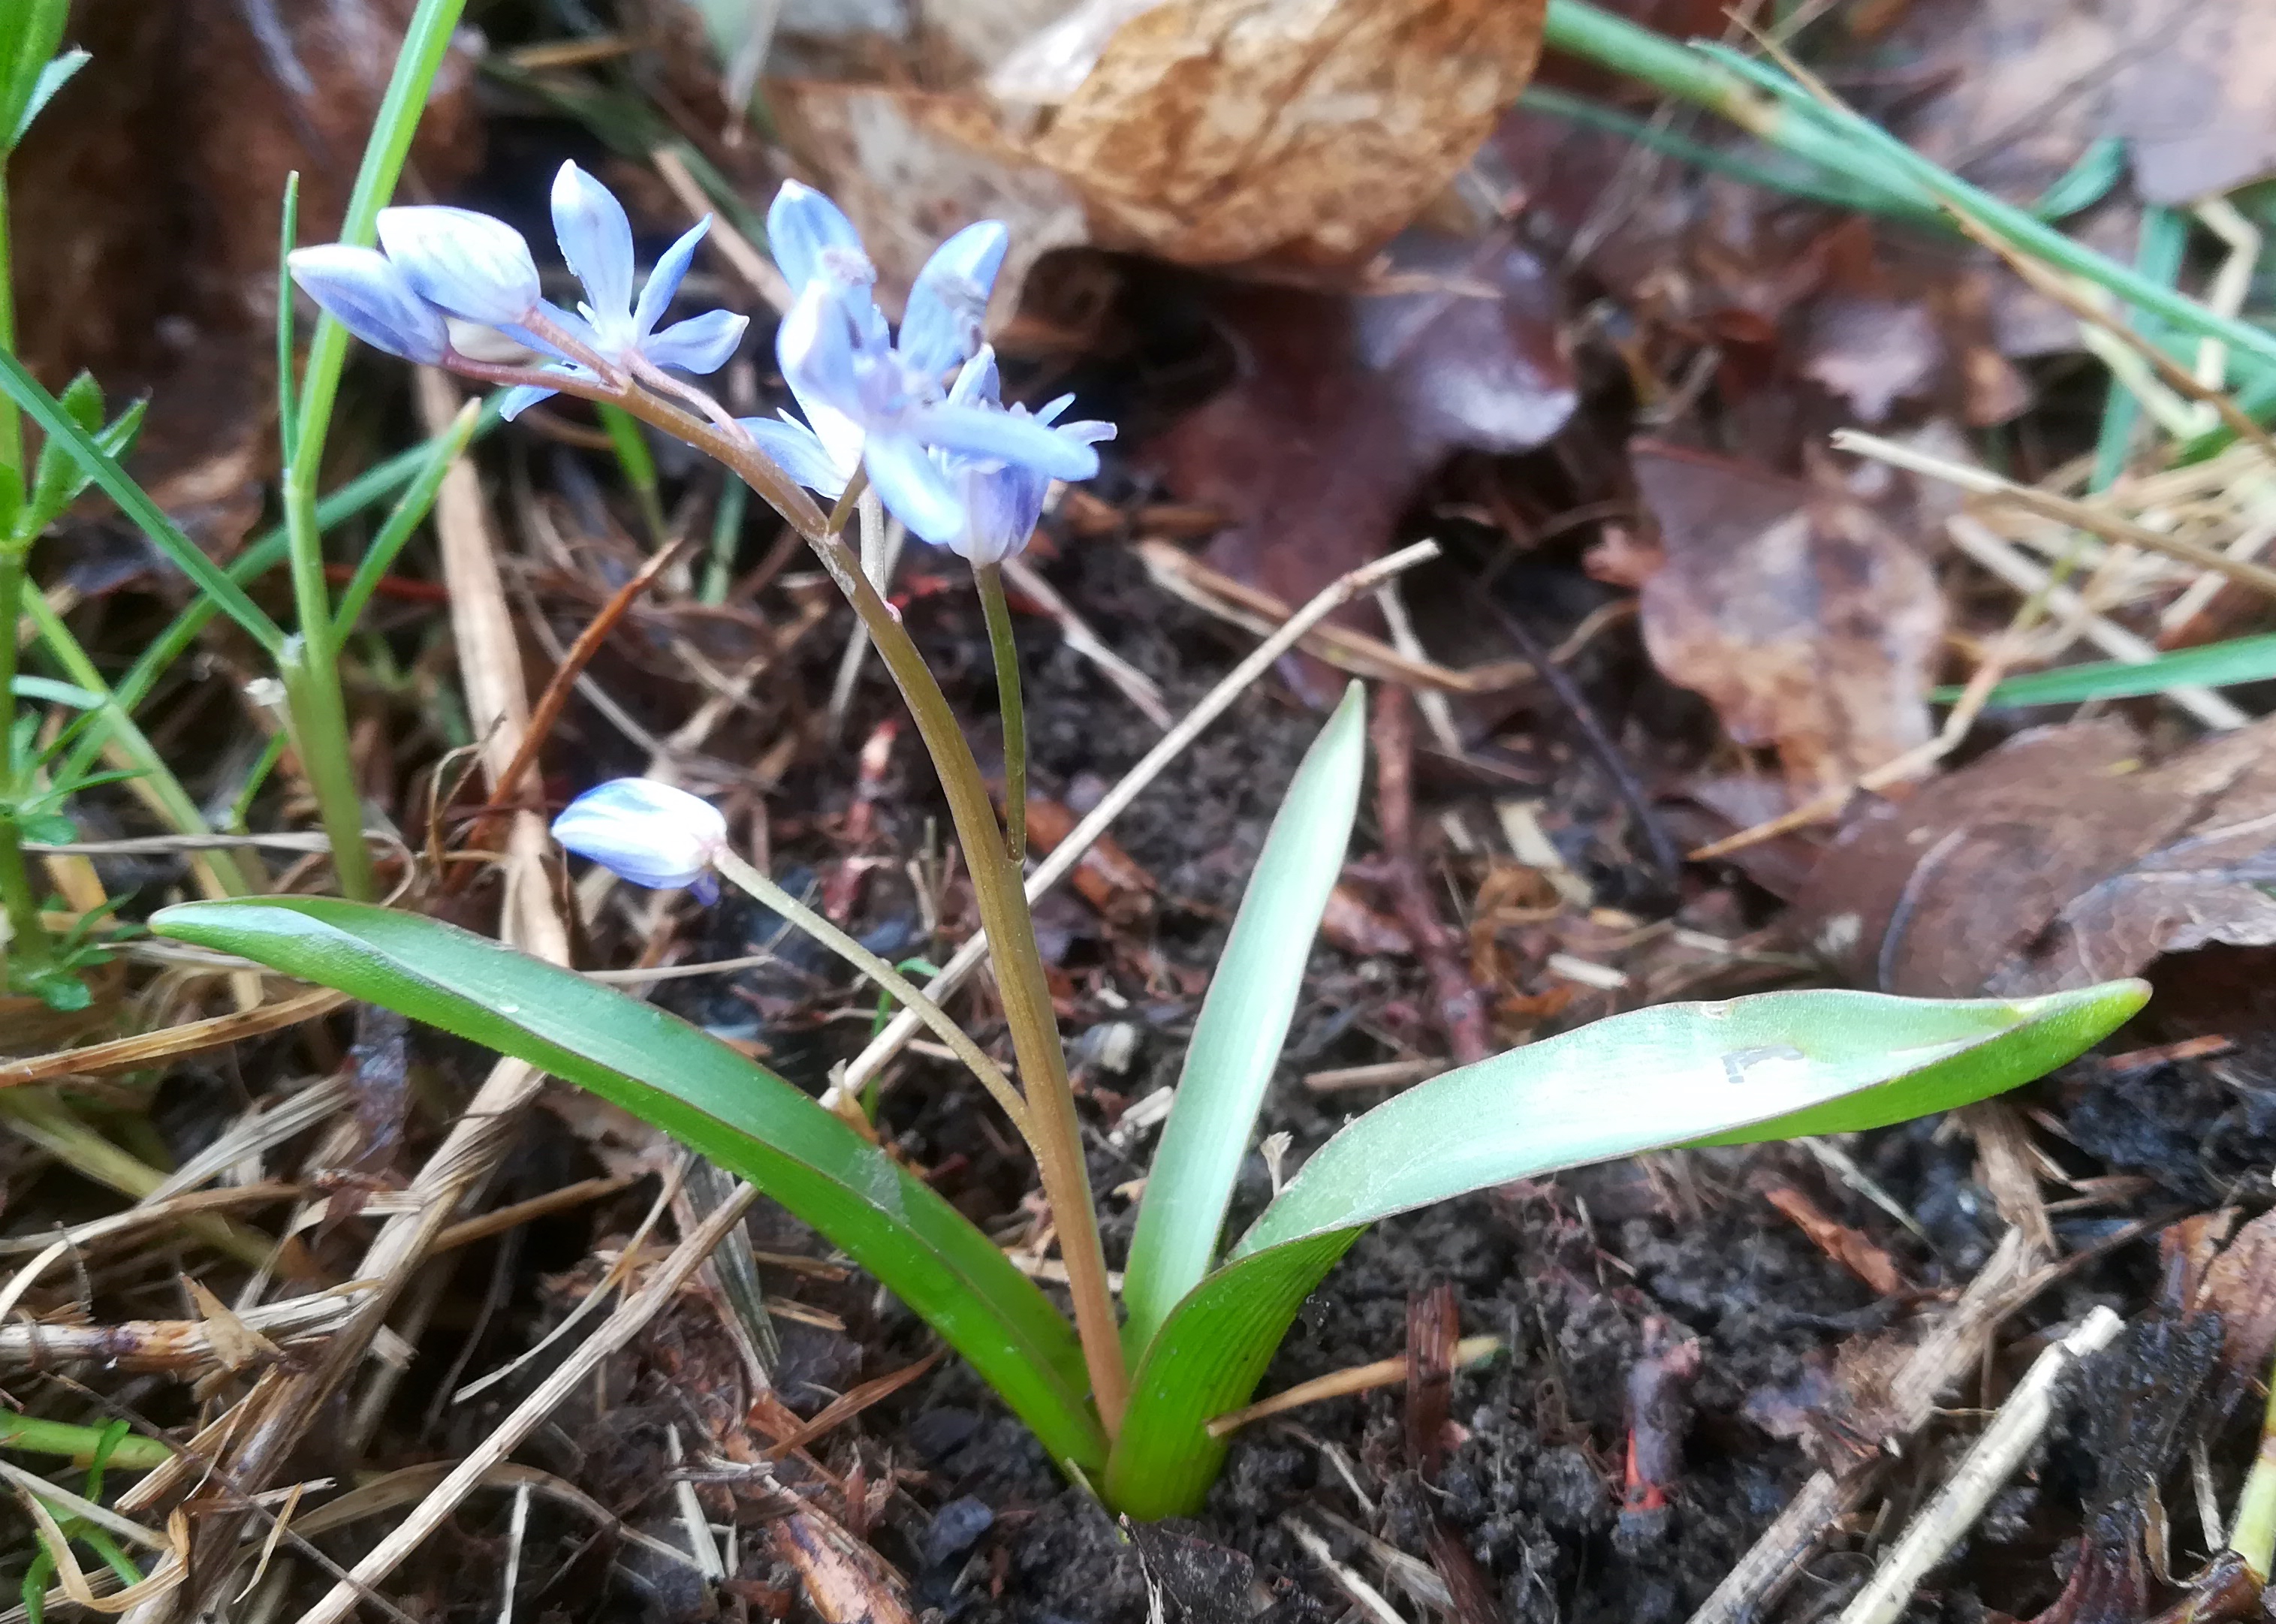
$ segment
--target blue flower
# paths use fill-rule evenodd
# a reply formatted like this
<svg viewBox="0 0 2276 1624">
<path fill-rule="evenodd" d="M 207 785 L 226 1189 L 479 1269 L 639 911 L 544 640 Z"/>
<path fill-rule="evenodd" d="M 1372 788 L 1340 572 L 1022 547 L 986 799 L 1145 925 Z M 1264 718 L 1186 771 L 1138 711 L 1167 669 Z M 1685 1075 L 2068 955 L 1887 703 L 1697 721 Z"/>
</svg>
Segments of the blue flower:
<svg viewBox="0 0 2276 1624">
<path fill-rule="evenodd" d="M 503 221 L 470 210 L 445 206 L 413 206 L 381 209 L 377 221 L 379 240 L 387 256 L 421 297 L 449 315 L 486 326 L 503 327 L 520 322 L 540 304 L 539 276 L 524 238 Z"/>
<path fill-rule="evenodd" d="M 898 344 L 869 292 L 875 277 L 851 223 L 822 194 L 790 182 L 769 210 L 770 241 L 798 297 L 777 331 L 778 362 L 807 421 L 739 420 L 754 438 L 793 479 L 834 500 L 861 467 L 887 507 L 917 535 L 939 545 L 954 546 L 967 535 L 969 516 L 945 452 L 1068 481 L 1092 477 L 1099 465 L 1088 440 L 986 401 L 950 398 L 943 381 L 977 350 L 987 299 L 1004 258 L 1009 233 L 999 222 L 982 222 L 959 231 L 933 253 L 913 285 Z"/>
<path fill-rule="evenodd" d="M 550 305 L 541 307 L 547 317 L 604 359 L 628 363 L 635 355 L 651 366 L 709 376 L 732 358 L 747 325 L 747 317 L 724 310 L 712 310 L 656 331 L 656 326 L 687 274 L 696 248 L 710 228 L 709 215 L 665 249 L 634 300 L 635 261 L 630 222 L 618 200 L 596 179 L 573 162 L 563 163 L 551 189 L 551 209 L 556 234 L 565 261 L 587 294 L 574 315 Z M 510 327 L 511 335 L 558 359 L 543 370 L 573 376 L 592 376 L 542 339 L 517 327 Z M 527 384 L 509 391 L 501 409 L 507 419 L 556 391 Z"/>
<path fill-rule="evenodd" d="M 450 339 L 442 313 L 416 292 L 402 271 L 385 255 L 375 250 L 333 243 L 293 250 L 286 262 L 294 283 L 362 341 L 390 353 L 422 364 L 438 364 L 451 350 Z"/>
<path fill-rule="evenodd" d="M 1041 518 L 1051 476 L 1027 464 L 951 453 L 936 453 L 954 482 L 967 519 L 961 536 L 942 544 L 976 565 L 993 565 L 1024 550 Z M 1114 425 L 1092 420 L 1060 424 L 1055 421 L 1074 400 L 1072 394 L 1058 397 L 1030 416 L 1023 405 L 1001 407 L 998 371 L 992 349 L 984 346 L 963 367 L 949 393 L 950 403 L 995 408 L 1015 419 L 1043 425 L 1066 442 L 1085 447 L 1116 436 Z"/>
<path fill-rule="evenodd" d="M 563 847 L 591 860 L 627 882 L 654 889 L 694 888 L 707 902 L 717 893 L 709 871 L 717 854 L 726 847 L 727 830 L 724 816 L 707 801 L 676 787 L 641 777 L 611 780 L 581 794 L 558 816 L 551 827 L 553 837 Z"/>
</svg>

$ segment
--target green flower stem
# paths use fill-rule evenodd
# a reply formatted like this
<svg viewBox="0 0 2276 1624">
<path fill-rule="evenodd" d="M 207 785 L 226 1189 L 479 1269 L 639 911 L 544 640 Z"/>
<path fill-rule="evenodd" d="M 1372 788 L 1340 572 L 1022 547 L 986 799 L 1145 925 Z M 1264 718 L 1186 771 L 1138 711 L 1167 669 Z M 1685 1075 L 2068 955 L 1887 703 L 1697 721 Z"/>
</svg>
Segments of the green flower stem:
<svg viewBox="0 0 2276 1624">
<path fill-rule="evenodd" d="M 110 1428 L 95 1428 L 23 1415 L 0 1408 L 0 1447 L 58 1456 L 76 1461 L 90 1460 L 103 1448 Z M 148 1470 L 164 1465 L 174 1453 L 161 1439 L 132 1435 L 113 1439 L 106 1453 L 107 1465 L 124 1470 Z"/>
<path fill-rule="evenodd" d="M 17 710 L 13 687 L 16 674 L 20 601 L 25 577 L 26 548 L 0 539 L 0 627 L 6 631 L 0 638 L 0 749 L 7 753 L 0 758 L 0 902 L 9 923 L 9 941 L 0 945 L 0 973 L 11 955 L 35 972 L 49 963 L 49 945 L 21 846 L 21 834 L 10 804 L 32 787 L 17 777 L 12 732 Z M 0 974 L 0 989 L 6 985 L 5 974 Z"/>
<path fill-rule="evenodd" d="M 12 252 L 4 148 L 0 148 L 0 350 L 13 356 L 16 347 L 16 326 L 12 282 Z M 20 412 L 13 399 L 0 395 L 0 467 L 20 473 L 24 466 Z"/>
<path fill-rule="evenodd" d="M 1026 849 L 1026 813 L 1028 753 L 1022 691 L 1014 631 L 1005 591 L 1000 564 L 975 564 L 974 574 L 989 634 L 998 690 L 1004 748 L 1006 843 L 1011 862 L 1016 866 L 1024 862 Z"/>
<path fill-rule="evenodd" d="M 731 853 L 721 852 L 713 862 L 718 874 L 863 973 L 882 990 L 913 1011 L 967 1066 L 997 1101 L 1025 1140 L 1035 1149 L 1034 1132 L 1028 1107 L 1002 1070 L 945 1012 L 899 974 L 890 964 L 748 863 Z"/>
<path fill-rule="evenodd" d="M 281 482 L 300 636 L 280 656 L 292 736 L 315 795 L 344 894 L 368 901 L 376 892 L 350 754 L 345 708 L 339 683 L 333 607 L 326 581 L 315 487 L 347 350 L 348 332 L 329 314 L 321 318 L 311 340 L 294 429 L 284 436 L 291 455 Z M 339 233 L 341 242 L 368 247 L 375 238 L 377 215 L 391 196 L 435 78 L 464 9 L 465 0 L 421 0 L 409 26 L 373 129 Z"/>
<path fill-rule="evenodd" d="M 76 755 L 57 777 L 66 783 L 84 775 L 87 764 L 107 744 L 117 764 L 137 774 L 133 787 L 180 834 L 199 835 L 214 832 L 201 810 L 111 689 L 63 619 L 36 591 L 25 596 L 21 606 L 34 622 L 45 649 L 72 683 L 97 696 L 102 702 L 83 756 Z M 224 851 L 197 853 L 193 865 L 210 876 L 211 895 L 244 895 L 254 889 L 236 859 Z"/>
<path fill-rule="evenodd" d="M 364 835 L 361 801 L 356 784 L 329 619 L 329 603 L 314 608 L 326 618 L 320 636 L 325 651 L 319 653 L 316 638 L 296 636 L 288 640 L 277 662 L 285 692 L 287 722 L 309 784 L 316 798 L 343 893 L 352 900 L 368 901 L 376 894 L 368 847 Z"/>
<path fill-rule="evenodd" d="M 800 532 L 852 603 L 900 691 L 937 768 L 970 871 L 1031 1116 L 1039 1176 L 1056 1222 L 1079 1334 L 1098 1410 L 1110 1436 L 1118 1430 L 1129 1389 L 1066 1059 L 1019 865 L 1010 862 L 984 779 L 952 710 L 899 616 L 879 596 L 841 536 L 825 531 L 823 516 L 808 496 L 740 432 L 730 431 L 621 381 L 548 375 L 543 381 L 564 392 L 612 404 L 710 456 L 737 474 Z M 522 370 L 455 357 L 452 367 L 467 376 L 508 384 L 530 381 Z"/>
<path fill-rule="evenodd" d="M 907 631 L 861 573 L 854 553 L 836 536 L 808 538 L 867 626 L 934 760 L 970 870 L 1035 1127 L 1039 1175 L 1053 1214 L 1096 1401 L 1110 1438 L 1117 1432 L 1127 1397 L 1127 1383 L 1068 1072 L 1020 868 L 1010 861 L 984 779 L 949 706 Z M 748 464 L 755 452 L 738 446 L 735 459 Z"/>
</svg>

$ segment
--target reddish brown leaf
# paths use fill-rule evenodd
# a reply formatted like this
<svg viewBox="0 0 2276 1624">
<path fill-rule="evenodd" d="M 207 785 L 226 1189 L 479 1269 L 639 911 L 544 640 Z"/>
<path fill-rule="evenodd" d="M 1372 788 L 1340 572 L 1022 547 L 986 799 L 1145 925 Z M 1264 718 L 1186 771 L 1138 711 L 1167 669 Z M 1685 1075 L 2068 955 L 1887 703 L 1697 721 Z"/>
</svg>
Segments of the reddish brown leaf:
<svg viewBox="0 0 2276 1624">
<path fill-rule="evenodd" d="M 1926 561 L 1863 505 L 1837 488 L 1812 487 L 1696 452 L 1646 442 L 1634 450 L 1637 485 L 1659 523 L 1667 563 L 1642 588 L 1642 619 L 1649 651 L 1663 673 L 1708 697 L 1736 741 L 1776 749 L 1790 782 L 1804 793 L 1885 763 L 1929 737 L 1926 694 L 1943 622 L 1943 601 Z"/>
<path fill-rule="evenodd" d="M 2276 878 L 2276 721 L 2207 740 L 2153 767 L 2142 765 L 2143 743 L 2123 723 L 2107 719 L 2035 731 L 1916 793 L 1900 806 L 1875 806 L 1842 833 L 1797 903 L 1797 922 L 1855 983 L 1891 991 L 1936 996 L 2023 995 L 2138 973 L 2161 956 L 2210 945 L 2265 946 L 2276 943 L 2276 903 L 2266 889 Z"/>
</svg>

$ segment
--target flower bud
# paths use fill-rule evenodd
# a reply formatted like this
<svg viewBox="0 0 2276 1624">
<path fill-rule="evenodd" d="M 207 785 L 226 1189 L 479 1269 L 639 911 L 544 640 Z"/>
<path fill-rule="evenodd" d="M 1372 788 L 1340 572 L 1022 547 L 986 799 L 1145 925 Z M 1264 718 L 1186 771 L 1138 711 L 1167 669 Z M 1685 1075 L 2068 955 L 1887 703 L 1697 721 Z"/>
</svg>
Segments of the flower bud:
<svg viewBox="0 0 2276 1624">
<path fill-rule="evenodd" d="M 578 797 L 553 821 L 552 835 L 563 847 L 589 859 L 626 881 L 657 890 L 703 885 L 716 855 L 726 846 L 727 831 L 724 816 L 710 803 L 676 787 L 642 778 L 625 778 L 604 783 Z"/>
<path fill-rule="evenodd" d="M 488 326 L 519 324 L 527 317 L 541 299 L 539 276 L 525 239 L 503 221 L 470 210 L 440 205 L 383 209 L 378 216 L 377 231 L 385 252 L 421 296 L 450 315 Z"/>
<path fill-rule="evenodd" d="M 439 363 L 451 346 L 442 313 L 420 296 L 399 269 L 376 250 L 331 244 L 293 250 L 286 262 L 294 283 L 360 339 L 387 353 L 423 364 Z"/>
</svg>

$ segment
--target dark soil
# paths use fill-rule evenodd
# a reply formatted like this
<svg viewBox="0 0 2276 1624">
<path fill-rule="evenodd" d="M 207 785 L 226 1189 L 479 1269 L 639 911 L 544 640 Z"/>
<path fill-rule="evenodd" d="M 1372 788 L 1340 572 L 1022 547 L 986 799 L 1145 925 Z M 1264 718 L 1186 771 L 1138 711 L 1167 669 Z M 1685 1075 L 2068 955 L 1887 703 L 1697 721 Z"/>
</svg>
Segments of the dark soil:
<svg viewBox="0 0 2276 1624">
<path fill-rule="evenodd" d="M 1868 1289 L 1759 1197 L 1773 1174 L 1888 1251 L 1923 1309 L 1966 1286 L 2001 1227 L 1966 1138 L 1930 1121 L 1863 1136 L 1847 1149 L 1878 1187 L 1920 1223 L 1923 1241 L 1794 1147 L 1671 1154 L 1506 1188 L 1386 1223 L 1359 1244 L 1309 1304 L 1262 1386 L 1264 1392 L 1400 1352 L 1414 1294 L 1451 1285 L 1464 1334 L 1498 1334 L 1507 1351 L 1453 1382 L 1447 1456 L 1428 1486 L 1413 1468 L 1397 1391 L 1324 1402 L 1241 1435 L 1202 1516 L 1149 1529 L 1123 1527 L 1054 1472 L 1036 1446 L 967 1370 L 950 1361 L 816 1446 L 832 1470 L 894 1485 L 865 1532 L 931 1617 L 980 1621 L 1301 1620 L 1348 1617 L 1351 1602 L 1290 1529 L 1309 1528 L 1375 1583 L 1384 1570 L 1351 1530 L 1361 1528 L 1428 1564 L 1434 1534 L 1468 1554 L 1494 1599 L 1487 1617 L 1582 1624 L 1671 1624 L 1689 1615 L 1815 1468 L 1793 1422 L 1838 1398 L 1837 1353 L 1911 1324 L 1912 1307 Z M 1252 694 L 1117 825 L 1116 839 L 1161 886 L 1151 920 L 1120 930 L 1074 902 L 1045 910 L 1046 948 L 1065 975 L 1071 1038 L 1112 1021 L 1135 1028 L 1127 1069 L 1086 1071 L 1111 1262 L 1127 1242 L 1132 1203 L 1104 1194 L 1143 1173 L 1152 1135 L 1119 1149 L 1104 1132 L 1127 1104 L 1172 1081 L 1209 965 L 1278 798 L 1317 723 L 1268 687 Z M 2276 1152 L 2261 1099 L 2234 1074 L 2176 1066 L 2116 1080 L 2086 1061 L 2026 1097 L 2068 1135 L 2069 1172 L 2147 1173 L 2128 1203 L 2062 1219 L 2062 1241 L 2084 1247 L 2140 1217 L 2195 1210 Z M 687 1312 L 662 1320 L 598 1416 L 584 1400 L 561 1415 L 557 1467 L 667 1541 L 678 1541 L 661 1459 L 667 1425 L 735 1430 L 738 1362 L 714 1319 Z M 2093 1456 L 2068 1417 L 1915 1608 L 1920 1619 L 2026 1615 L 2050 1603 L 2094 1483 Z M 1299 1157 L 1375 1097 L 1308 1095 L 1297 1073 L 1383 1057 L 1369 1021 L 1412 992 L 1410 964 L 1386 970 L 1324 946 L 1263 1128 L 1293 1134 Z M 982 1224 L 1006 1233 L 1029 1180 L 975 1090 L 939 1066 L 914 1065 L 886 1096 L 882 1122 L 895 1142 Z M 1037 788 L 1073 800 L 1137 759 L 1152 734 L 1043 627 L 1026 626 Z M 1108 637 L 1183 704 L 1204 690 L 1235 647 L 1200 618 L 1163 604 L 1119 549 L 1080 549 L 1053 572 Z M 781 1392 L 802 1413 L 932 1346 L 914 1318 L 860 1280 L 770 1282 L 845 1325 L 841 1332 L 785 1321 Z M 1984 1373 L 1992 1397 L 2031 1349 L 2031 1327 L 2070 1319 L 2100 1300 L 2136 1312 L 2155 1288 L 2149 1241 L 2114 1249 L 2050 1289 L 2007 1327 L 2015 1357 Z M 563 1527 L 564 1574 L 589 1572 L 604 1590 L 548 1589 L 566 1616 L 681 1618 L 696 1601 L 684 1573 L 641 1558 L 599 1566 Z M 1675 1451 L 1663 1504 L 1630 1503 L 1631 1375 L 1649 1353 L 1698 1339 L 1697 1374 L 1663 1391 L 1646 1418 Z M 967 716 L 987 715 L 976 618 L 955 597 L 932 599 L 917 626 Z M 1835 1609 L 1872 1566 L 1859 1538 L 1837 1536 L 1772 1616 L 1812 1619 Z M 762 1032 L 785 1071 L 816 1087 L 855 1037 L 846 1025 Z M 913 848 L 929 805 L 908 752 L 887 831 Z M 875 940 L 911 941 L 907 894 L 883 880 L 867 892 Z M 751 1028 L 752 999 L 730 993 L 667 993 L 691 1017 Z M 798 1588 L 750 1539 L 741 1570 L 758 1593 L 786 1599 Z M 778 1212 L 754 1220 L 762 1248 L 819 1249 Z M 738 952 L 766 922 L 720 912 L 708 949 Z M 830 968 L 796 956 L 783 998 L 811 998 Z M 1945 1440 L 1933 1439 L 1898 1501 L 1934 1486 Z M 1262 1157 L 1251 1156 L 1235 1225 L 1270 1193 Z M 1603 786 L 1577 768 L 1567 792 L 1600 820 Z M 478 1436 L 488 1412 L 476 1404 L 429 1445 Z M 2241 1469 L 2242 1442 L 2213 1457 L 2225 1498 Z M 818 811 L 842 804 L 842 784 L 812 786 Z M 1430 1610 L 1393 1584 L 1390 1599 L 1408 1618 Z M 512 1301 L 549 1318 L 550 1291 Z"/>
</svg>

